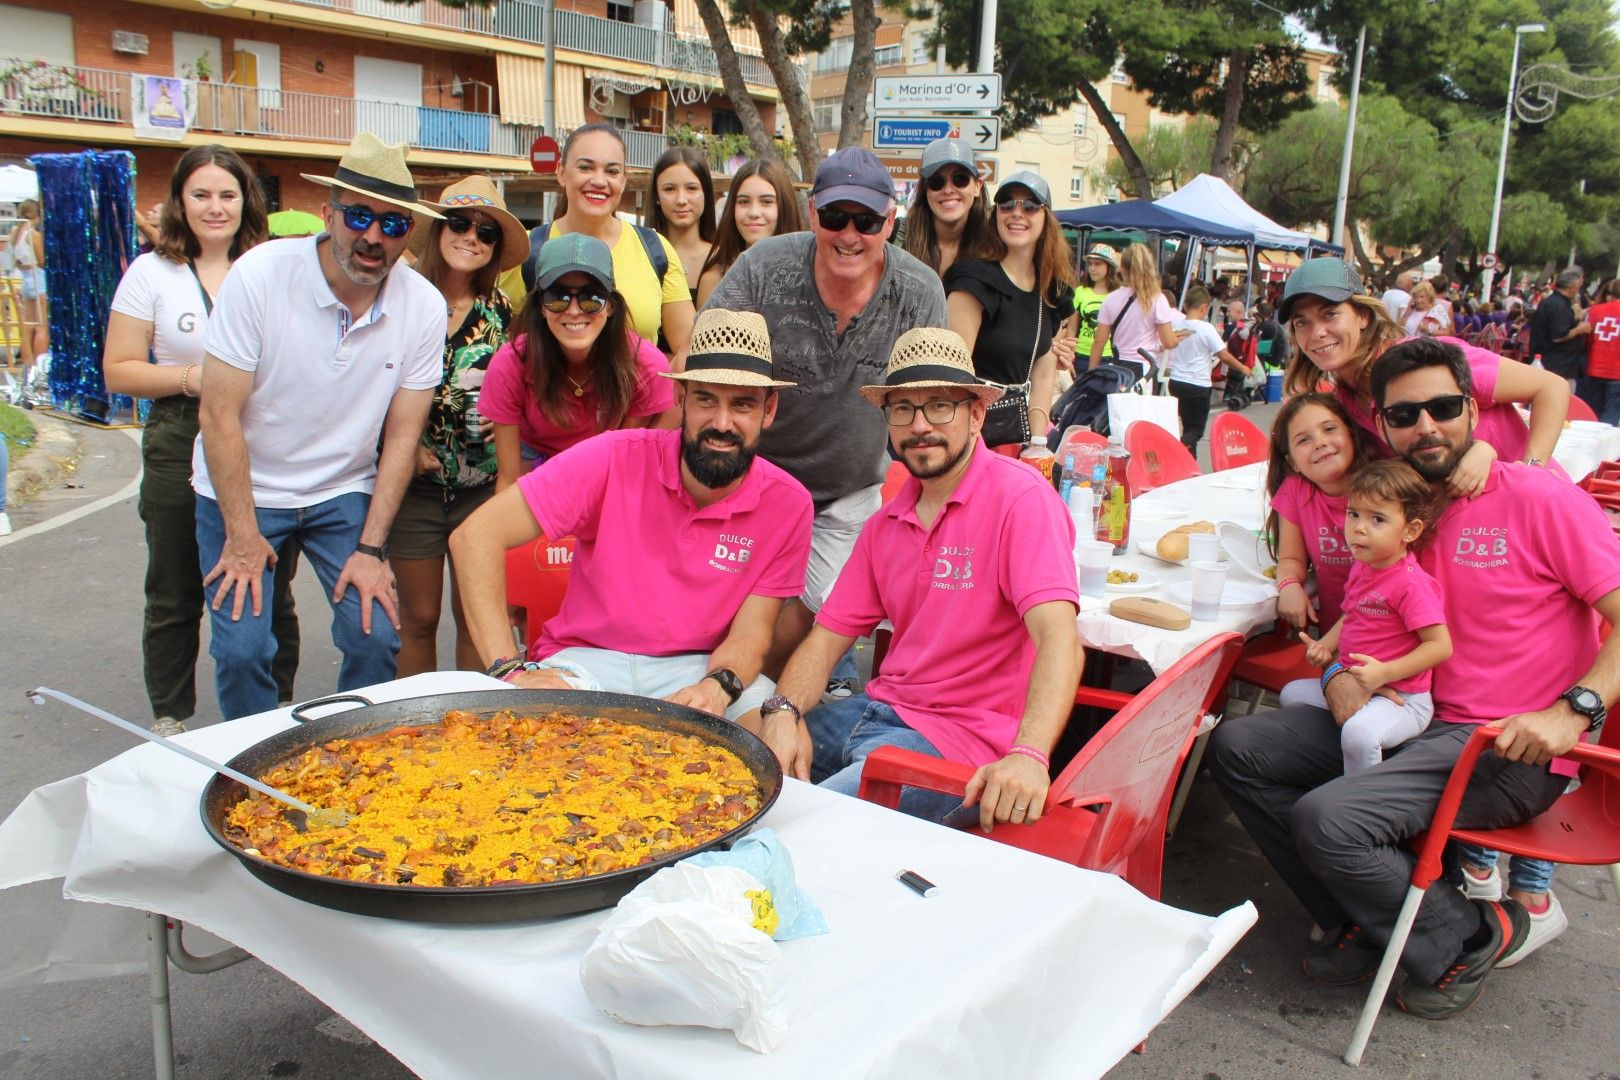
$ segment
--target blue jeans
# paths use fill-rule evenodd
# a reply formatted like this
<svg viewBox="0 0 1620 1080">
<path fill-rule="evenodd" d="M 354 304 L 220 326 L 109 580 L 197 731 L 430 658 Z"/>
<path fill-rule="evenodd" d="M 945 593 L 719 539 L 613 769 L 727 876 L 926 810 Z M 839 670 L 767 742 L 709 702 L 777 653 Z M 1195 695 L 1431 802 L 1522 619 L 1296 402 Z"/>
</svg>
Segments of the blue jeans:
<svg viewBox="0 0 1620 1080">
<path fill-rule="evenodd" d="M 825 788 L 856 797 L 866 756 L 881 746 L 895 746 L 937 758 L 944 757 L 927 739 L 904 723 L 892 707 L 870 699 L 863 691 L 844 700 L 816 707 L 805 717 L 814 745 L 812 779 Z M 940 823 L 962 804 L 960 797 L 908 787 L 903 789 L 899 809 L 909 815 Z"/>
<path fill-rule="evenodd" d="M 1550 889 L 1556 864 L 1548 861 L 1513 855 L 1509 865 L 1508 888 L 1537 895 Z M 1459 844 L 1461 859 L 1475 870 L 1488 871 L 1495 867 L 1500 856 L 1497 851 L 1470 844 Z"/>
<path fill-rule="evenodd" d="M 211 609 L 221 582 L 217 580 L 204 589 L 211 622 L 210 654 L 216 663 L 216 689 L 222 716 L 228 720 L 277 708 L 278 702 L 272 663 L 277 649 L 272 627 L 273 570 L 267 567 L 261 581 L 262 613 L 256 618 L 247 604 L 237 622 L 231 619 L 232 598 L 227 598 L 218 611 Z M 329 597 L 345 564 L 356 548 L 371 496 L 352 492 L 307 508 L 254 510 L 261 536 L 279 551 L 289 538 L 296 537 Z M 347 587 L 341 600 L 333 606 L 332 640 L 343 656 L 337 687 L 340 692 L 392 680 L 396 674 L 400 637 L 380 605 L 373 602 L 371 634 L 362 633 L 360 601 L 356 589 Z M 196 501 L 199 562 L 204 577 L 217 565 L 225 540 L 224 524 L 217 501 L 198 494 Z"/>
<path fill-rule="evenodd" d="M 1620 379 L 1607 379 L 1582 375 L 1578 381 L 1578 396 L 1590 406 L 1601 422 L 1612 425 L 1620 425 Z"/>
</svg>

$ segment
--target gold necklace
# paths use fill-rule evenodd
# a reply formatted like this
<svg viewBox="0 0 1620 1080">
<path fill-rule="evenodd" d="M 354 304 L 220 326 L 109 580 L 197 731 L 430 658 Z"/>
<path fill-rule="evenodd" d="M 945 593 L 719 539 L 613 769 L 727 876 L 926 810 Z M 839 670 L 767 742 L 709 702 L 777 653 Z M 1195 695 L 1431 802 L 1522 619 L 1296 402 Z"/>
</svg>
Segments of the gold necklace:
<svg viewBox="0 0 1620 1080">
<path fill-rule="evenodd" d="M 586 387 L 565 372 L 565 377 L 574 387 L 573 393 L 576 398 L 583 396 L 586 391 Z"/>
</svg>

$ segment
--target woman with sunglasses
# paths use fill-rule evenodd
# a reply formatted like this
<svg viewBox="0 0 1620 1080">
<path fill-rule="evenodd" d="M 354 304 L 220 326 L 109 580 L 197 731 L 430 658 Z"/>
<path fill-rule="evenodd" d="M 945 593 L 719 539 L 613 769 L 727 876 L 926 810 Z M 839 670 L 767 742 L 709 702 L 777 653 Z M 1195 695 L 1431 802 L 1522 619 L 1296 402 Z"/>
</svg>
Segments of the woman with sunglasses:
<svg viewBox="0 0 1620 1080">
<path fill-rule="evenodd" d="M 995 227 L 977 256 L 957 261 L 944 276 L 949 326 L 969 345 L 979 379 L 1008 391 L 988 413 L 982 433 L 988 445 L 1045 444 L 1058 368 L 1072 369 L 1075 339 L 1073 303 L 1074 276 L 1069 250 L 1051 208 L 1050 189 L 1044 180 L 1033 172 L 1021 171 L 1010 176 L 995 192 Z"/>
<path fill-rule="evenodd" d="M 703 266 L 697 289 L 696 304 L 701 308 L 741 253 L 762 238 L 803 231 L 806 227 L 791 176 L 780 162 L 756 158 L 744 164 L 733 176 L 723 219 L 720 223 L 717 242 Z"/>
<path fill-rule="evenodd" d="M 191 483 L 194 444 L 199 433 L 199 402 L 203 391 L 203 334 L 217 294 L 234 259 L 268 237 L 267 215 L 260 188 L 249 166 L 231 149 L 213 144 L 191 148 L 175 164 L 160 215 L 155 249 L 136 258 L 122 278 L 112 303 L 103 355 L 104 380 L 108 391 L 152 400 L 142 437 L 143 466 L 137 508 L 144 525 L 148 559 L 142 640 L 145 682 L 157 734 L 178 734 L 195 711 L 195 673 L 204 600 L 199 560 L 195 495 Z M 291 589 L 298 549 L 278 551 L 272 612 L 277 649 L 272 668 L 280 702 L 291 701 L 299 651 L 298 627 Z"/>
<path fill-rule="evenodd" d="M 1100 363 L 1111 341 L 1115 357 L 1145 369 L 1139 354 L 1145 349 L 1151 356 L 1174 349 L 1186 334 L 1178 334 L 1172 327 L 1178 315 L 1165 295 L 1152 252 L 1145 244 L 1133 243 L 1120 256 L 1119 267 L 1123 284 L 1108 295 L 1097 314 L 1097 322 L 1089 355 L 1089 367 L 1094 368 Z"/>
<path fill-rule="evenodd" d="M 505 342 L 512 315 L 510 304 L 498 285 L 499 274 L 521 262 L 527 253 L 527 231 L 507 210 L 495 185 L 486 177 L 474 176 L 447 187 L 433 207 L 444 216 L 412 231 L 410 251 L 416 258 L 415 269 L 439 290 L 446 306 L 443 372 L 417 452 L 416 474 L 402 498 L 387 541 L 398 592 L 401 646 L 398 658 L 399 678 L 438 669 L 437 644 L 450 533 L 494 493 L 495 457 L 486 422 L 479 416 L 479 398 L 493 353 Z M 468 669 L 479 667 L 452 574 L 451 608 L 456 627 L 456 668 Z"/>
<path fill-rule="evenodd" d="M 647 225 L 668 240 L 677 253 L 695 303 L 699 304 L 696 285 L 716 239 L 715 205 L 712 179 L 707 158 L 693 146 L 672 146 L 658 158 L 650 174 L 649 187 L 653 194 L 647 213 Z"/>
<path fill-rule="evenodd" d="M 973 152 L 961 140 L 945 138 L 933 141 L 923 151 L 920 166 L 921 177 L 905 219 L 903 248 L 943 277 L 962 253 L 977 252 L 985 243 L 991 230 L 987 191 L 978 174 Z"/>
<path fill-rule="evenodd" d="M 1294 344 L 1284 381 L 1288 395 L 1310 392 L 1326 381 L 1356 424 L 1367 433 L 1374 457 L 1390 456 L 1370 395 L 1371 366 L 1389 347 L 1407 338 L 1379 298 L 1366 294 L 1359 275 L 1338 257 L 1323 257 L 1306 261 L 1289 276 L 1278 314 Z M 1473 374 L 1473 397 L 1479 409 L 1473 444 L 1449 477 L 1451 488 L 1458 496 L 1471 496 L 1483 489 L 1493 458 L 1559 469 L 1550 459 L 1566 418 L 1570 393 L 1567 382 L 1556 375 L 1503 358 L 1454 338 L 1438 339 L 1462 349 Z M 1410 427 L 1419 420 L 1415 408 L 1398 406 L 1385 411 L 1383 421 L 1393 427 Z M 1437 420 L 1455 419 L 1465 407 L 1465 400 L 1436 400 L 1427 411 Z M 1514 404 L 1526 404 L 1530 411 L 1528 426 Z"/>
<path fill-rule="evenodd" d="M 493 423 L 497 470 L 496 491 L 504 490 L 532 466 L 601 431 L 623 428 L 674 427 L 678 421 L 671 382 L 656 375 L 670 368 L 662 353 L 650 342 L 630 331 L 628 305 L 615 287 L 615 266 L 607 246 L 593 237 L 574 234 L 546 243 L 541 249 L 534 286 L 517 321 L 522 334 L 496 352 L 485 381 L 479 409 Z"/>
</svg>

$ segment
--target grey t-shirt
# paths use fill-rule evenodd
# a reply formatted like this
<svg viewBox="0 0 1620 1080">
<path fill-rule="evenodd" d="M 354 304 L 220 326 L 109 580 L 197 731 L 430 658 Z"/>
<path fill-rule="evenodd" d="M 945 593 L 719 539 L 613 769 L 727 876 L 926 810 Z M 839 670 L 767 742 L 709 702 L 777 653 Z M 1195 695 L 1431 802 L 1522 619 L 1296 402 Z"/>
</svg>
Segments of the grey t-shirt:
<svg viewBox="0 0 1620 1080">
<path fill-rule="evenodd" d="M 905 331 L 918 326 L 947 327 L 945 301 L 940 279 L 921 261 L 892 245 L 884 244 L 885 268 L 873 297 L 839 337 L 836 316 L 822 300 L 813 279 L 814 234 L 803 232 L 762 239 L 738 258 L 711 296 L 706 307 L 759 312 L 765 319 L 771 336 L 774 377 L 799 384 L 782 391 L 774 424 L 762 434 L 761 453 L 808 488 L 819 511 L 840 497 L 882 482 L 887 466 L 888 428 L 882 412 L 858 396 L 859 386 L 881 383 L 894 342 Z"/>
</svg>

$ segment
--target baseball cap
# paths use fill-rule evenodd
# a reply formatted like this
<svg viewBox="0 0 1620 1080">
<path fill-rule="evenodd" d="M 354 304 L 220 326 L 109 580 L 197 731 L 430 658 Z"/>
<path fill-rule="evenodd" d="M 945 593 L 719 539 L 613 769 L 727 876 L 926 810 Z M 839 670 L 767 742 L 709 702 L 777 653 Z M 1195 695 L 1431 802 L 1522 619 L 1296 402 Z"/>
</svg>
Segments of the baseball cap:
<svg viewBox="0 0 1620 1080">
<path fill-rule="evenodd" d="M 828 207 L 837 202 L 854 202 L 876 213 L 887 213 L 895 199 L 893 183 L 888 171 L 868 149 L 851 146 L 838 151 L 826 158 L 817 169 L 815 182 L 810 195 L 818 207 Z"/>
<path fill-rule="evenodd" d="M 1288 278 L 1278 312 L 1279 321 L 1285 323 L 1289 320 L 1294 302 L 1302 296 L 1314 296 L 1333 303 L 1342 302 L 1365 291 L 1360 277 L 1346 261 L 1333 255 L 1310 259 L 1301 264 Z"/>
<path fill-rule="evenodd" d="M 1021 170 L 1007 177 L 997 188 L 992 202 L 1000 202 L 1011 187 L 1022 187 L 1030 191 L 1044 207 L 1050 208 L 1052 204 L 1050 187 L 1044 179 L 1033 171 Z"/>
<path fill-rule="evenodd" d="M 613 291 L 615 286 L 611 251 L 604 242 L 582 233 L 570 233 L 547 240 L 541 248 L 534 286 L 535 291 L 544 290 L 569 273 L 579 272 L 588 275 L 609 291 Z"/>
<path fill-rule="evenodd" d="M 919 172 L 922 179 L 926 180 L 936 172 L 949 165 L 958 165 L 966 169 L 970 175 L 977 175 L 973 151 L 960 139 L 942 138 L 933 141 L 926 146 L 921 157 Z"/>
<path fill-rule="evenodd" d="M 1104 244 L 1095 244 L 1085 253 L 1085 259 L 1096 259 L 1103 262 L 1118 270 L 1118 261 L 1115 252 Z"/>
</svg>

